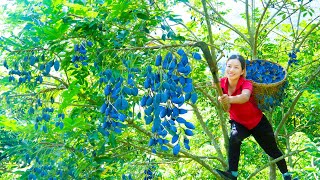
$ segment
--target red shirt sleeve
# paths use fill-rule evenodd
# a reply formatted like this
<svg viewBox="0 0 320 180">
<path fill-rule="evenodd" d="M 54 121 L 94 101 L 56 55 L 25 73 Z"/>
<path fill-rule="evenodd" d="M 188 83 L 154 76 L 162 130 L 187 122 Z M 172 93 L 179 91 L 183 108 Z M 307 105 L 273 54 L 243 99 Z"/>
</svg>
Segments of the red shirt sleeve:
<svg viewBox="0 0 320 180">
<path fill-rule="evenodd" d="M 251 81 L 247 80 L 245 80 L 242 86 L 242 89 L 247 89 L 251 91 L 252 93 L 253 89 L 253 86 Z"/>
</svg>

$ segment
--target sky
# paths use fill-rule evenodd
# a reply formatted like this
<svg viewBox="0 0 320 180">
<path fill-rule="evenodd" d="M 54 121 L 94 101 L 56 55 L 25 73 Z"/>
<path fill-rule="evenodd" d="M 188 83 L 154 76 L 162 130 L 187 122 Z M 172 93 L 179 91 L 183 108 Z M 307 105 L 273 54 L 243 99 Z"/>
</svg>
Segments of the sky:
<svg viewBox="0 0 320 180">
<path fill-rule="evenodd" d="M 0 34 L 1 36 L 5 35 L 5 27 L 2 22 L 2 19 L 6 17 L 5 13 L 4 15 L 3 13 L 0 19 Z M 10 4 L 10 2 L 14 2 L 14 0 L 0 0 L 1 12 L 3 7 L 2 6 L 6 4 Z M 13 8 L 12 6 L 8 5 L 7 8 Z"/>
</svg>

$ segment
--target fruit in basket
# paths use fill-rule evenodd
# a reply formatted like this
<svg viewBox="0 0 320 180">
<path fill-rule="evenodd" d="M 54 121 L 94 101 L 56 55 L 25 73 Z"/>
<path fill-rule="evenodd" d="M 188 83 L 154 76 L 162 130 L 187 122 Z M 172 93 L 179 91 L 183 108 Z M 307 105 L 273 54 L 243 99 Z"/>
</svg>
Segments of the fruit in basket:
<svg viewBox="0 0 320 180">
<path fill-rule="evenodd" d="M 263 83 L 267 84 L 279 82 L 285 78 L 286 73 L 283 67 L 279 65 L 278 64 L 263 60 L 255 60 L 253 61 L 247 61 L 246 64 L 246 78 L 253 81 L 257 83 Z"/>
<path fill-rule="evenodd" d="M 253 81 L 253 92 L 254 98 L 259 108 L 263 111 L 269 111 L 276 107 L 280 105 L 283 100 L 284 96 L 284 91 L 288 84 L 286 80 L 286 73 L 285 69 L 281 66 L 279 64 L 264 60 L 256 60 L 250 61 L 246 60 L 246 79 Z"/>
</svg>

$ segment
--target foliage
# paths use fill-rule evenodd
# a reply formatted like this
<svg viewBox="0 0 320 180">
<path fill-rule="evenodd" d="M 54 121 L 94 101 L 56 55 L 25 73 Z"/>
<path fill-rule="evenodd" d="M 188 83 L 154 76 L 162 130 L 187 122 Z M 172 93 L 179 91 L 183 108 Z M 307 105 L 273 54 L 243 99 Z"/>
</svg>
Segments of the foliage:
<svg viewBox="0 0 320 180">
<path fill-rule="evenodd" d="M 3 22 L 7 27 L 1 37 L 0 48 L 2 56 L 1 78 L 0 155 L 0 178 L 5 179 L 11 178 L 30 179 L 176 179 L 213 179 L 216 175 L 213 168 L 226 168 L 226 118 L 216 100 L 218 90 L 207 85 L 211 77 L 210 70 L 215 69 L 216 63 L 230 55 L 231 50 L 240 52 L 249 59 L 265 59 L 283 66 L 287 72 L 288 87 L 280 105 L 266 112 L 275 129 L 275 133 L 290 165 L 290 170 L 304 180 L 319 176 L 318 134 L 319 124 L 319 50 L 319 9 L 311 8 L 313 1 L 267 1 L 260 5 L 237 2 L 230 2 L 231 6 L 244 7 L 242 17 L 243 24 L 229 20 L 230 15 L 235 11 L 223 1 L 202 2 L 198 1 L 136 1 L 92 0 L 88 1 L 38 0 L 34 1 L 20 0 L 3 6 Z M 256 169 L 256 167 L 269 167 L 271 162 L 254 141 L 250 138 L 243 143 L 240 167 L 240 178 L 255 178 L 260 179 L 269 175 L 264 168 Z M 200 40 L 209 43 L 214 66 L 205 63 L 206 55 L 193 45 Z M 177 14 L 177 7 L 185 8 L 191 18 L 187 20 Z"/>
</svg>

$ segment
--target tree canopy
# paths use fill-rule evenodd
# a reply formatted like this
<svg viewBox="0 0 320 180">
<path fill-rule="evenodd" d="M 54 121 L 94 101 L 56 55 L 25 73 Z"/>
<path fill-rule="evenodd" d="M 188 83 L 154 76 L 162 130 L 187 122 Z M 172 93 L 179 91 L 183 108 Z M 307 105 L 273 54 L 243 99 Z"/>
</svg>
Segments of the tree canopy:
<svg viewBox="0 0 320 180">
<path fill-rule="evenodd" d="M 155 0 L 141 1 L 119 0 L 17 0 L 1 6 L 3 27 L 0 40 L 1 63 L 0 85 L 1 89 L 0 130 L 0 179 L 219 179 L 214 168 L 227 169 L 228 116 L 216 99 L 221 93 L 218 79 L 223 76 L 224 61 L 233 53 L 242 54 L 249 63 L 258 60 L 265 60 L 283 68 L 282 78 L 286 84 L 279 90 L 282 94 L 276 98 L 261 96 L 265 102 L 276 104 L 263 110 L 273 126 L 279 146 L 285 155 L 275 160 L 269 158 L 251 137 L 242 144 L 239 172 L 240 179 L 276 179 L 280 174 L 275 169 L 275 162 L 286 157 L 290 172 L 302 179 L 316 179 L 320 176 L 319 153 L 320 81 L 319 36 L 320 12 L 318 3 L 312 0 L 256 1 Z M 272 73 L 273 66 L 263 62 L 262 69 L 246 69 L 254 76 L 261 79 L 261 83 L 272 83 L 266 77 Z"/>
</svg>

